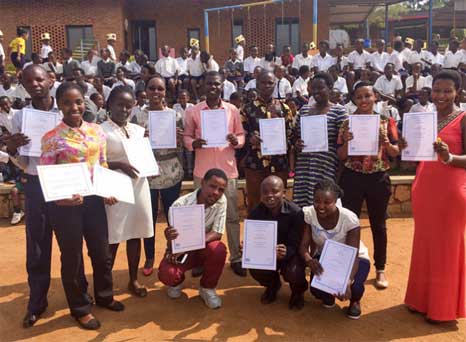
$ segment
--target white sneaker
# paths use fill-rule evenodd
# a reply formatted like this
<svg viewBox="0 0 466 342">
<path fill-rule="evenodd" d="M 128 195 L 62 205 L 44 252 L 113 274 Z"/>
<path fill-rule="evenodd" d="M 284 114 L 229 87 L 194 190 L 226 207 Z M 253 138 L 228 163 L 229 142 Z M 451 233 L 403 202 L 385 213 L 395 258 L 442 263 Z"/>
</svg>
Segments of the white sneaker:
<svg viewBox="0 0 466 342">
<path fill-rule="evenodd" d="M 201 287 L 200 286 L 199 293 L 201 297 L 204 301 L 207 306 L 211 309 L 216 309 L 220 308 L 222 304 L 222 300 L 221 299 L 216 293 L 215 287 L 214 289 L 209 289 Z"/>
<path fill-rule="evenodd" d="M 167 292 L 168 297 L 172 299 L 176 299 L 181 297 L 182 293 L 182 291 L 181 291 L 183 287 L 182 283 L 178 285 L 173 287 L 168 287 Z"/>
<path fill-rule="evenodd" d="M 25 215 L 23 211 L 18 212 L 20 213 L 14 212 L 13 214 L 11 222 L 12 225 L 18 224 L 22 219 L 24 216 Z"/>
</svg>

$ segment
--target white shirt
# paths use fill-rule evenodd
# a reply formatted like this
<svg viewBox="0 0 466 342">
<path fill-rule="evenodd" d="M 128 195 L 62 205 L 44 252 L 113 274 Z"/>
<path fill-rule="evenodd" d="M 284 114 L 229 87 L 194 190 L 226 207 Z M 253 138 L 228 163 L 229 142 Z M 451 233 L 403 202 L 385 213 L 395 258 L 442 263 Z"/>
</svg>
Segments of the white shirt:
<svg viewBox="0 0 466 342">
<path fill-rule="evenodd" d="M 143 122 L 143 116 L 146 114 L 145 109 L 148 107 L 145 105 L 141 106 L 137 105 L 135 105 L 132 109 L 130 114 L 129 121 L 133 120 L 134 116 L 137 123 L 138 122 Z"/>
<path fill-rule="evenodd" d="M 188 58 L 184 59 L 182 57 L 178 57 L 177 59 L 176 57 L 176 61 L 178 65 L 179 69 L 179 75 L 188 75 L 187 64 Z"/>
<path fill-rule="evenodd" d="M 219 66 L 217 62 L 211 57 L 208 62 L 204 64 L 204 69 L 207 71 L 205 72 L 212 71 L 219 71 Z"/>
<path fill-rule="evenodd" d="M 444 55 L 439 52 L 438 51 L 436 55 L 435 56 L 432 52 L 428 52 L 427 55 L 427 60 L 433 64 L 437 64 L 442 65 L 444 64 Z"/>
<path fill-rule="evenodd" d="M 16 88 L 12 86 L 7 90 L 4 89 L 3 85 L 0 85 L 0 96 L 8 96 L 10 100 L 11 101 L 13 102 L 15 98 L 15 96 Z"/>
<path fill-rule="evenodd" d="M 230 99 L 231 94 L 232 94 L 237 91 L 237 90 L 234 84 L 231 82 L 227 80 L 224 80 L 223 85 L 223 98 L 225 101 L 229 101 Z"/>
<path fill-rule="evenodd" d="M 433 78 L 433 76 L 432 75 L 427 75 L 429 76 L 426 76 L 424 81 L 425 83 L 424 82 L 424 87 L 432 88 Z"/>
<path fill-rule="evenodd" d="M 380 53 L 377 51 L 373 53 L 372 53 L 370 57 L 370 61 L 371 67 L 378 71 L 382 73 L 384 72 L 385 65 L 388 63 L 390 56 L 388 53 L 384 52 Z"/>
<path fill-rule="evenodd" d="M 408 62 L 409 57 L 411 54 L 412 50 L 408 48 L 404 48 L 400 53 L 402 60 L 403 64 L 404 62 Z"/>
<path fill-rule="evenodd" d="M 83 70 L 86 76 L 93 76 L 96 74 L 97 70 L 97 66 L 96 66 L 91 62 L 90 62 L 87 60 L 86 60 L 81 63 L 81 67 Z"/>
<path fill-rule="evenodd" d="M 22 84 L 18 84 L 16 88 L 15 87 L 14 96 L 15 98 L 19 98 L 22 100 L 20 101 L 25 101 L 26 98 L 31 98 L 30 94 L 28 93 Z"/>
<path fill-rule="evenodd" d="M 23 65 L 23 70 L 27 68 L 29 66 L 33 64 L 33 62 L 31 61 L 27 62 Z"/>
<path fill-rule="evenodd" d="M 366 64 L 370 61 L 370 55 L 367 51 L 363 50 L 364 51 L 360 54 L 355 50 L 348 55 L 348 63 L 353 64 L 353 69 L 356 70 L 360 69 L 364 69 L 366 68 Z"/>
<path fill-rule="evenodd" d="M 40 57 L 43 59 L 48 58 L 48 54 L 53 51 L 52 47 L 49 45 L 42 44 L 42 46 L 40 52 Z"/>
<path fill-rule="evenodd" d="M 436 107 L 433 103 L 429 102 L 427 102 L 426 105 L 423 105 L 419 103 L 416 104 L 411 107 L 410 112 L 418 112 L 427 113 L 436 112 Z"/>
<path fill-rule="evenodd" d="M 247 92 L 250 89 L 256 89 L 256 79 L 252 79 L 246 84 L 245 89 Z"/>
<path fill-rule="evenodd" d="M 179 113 L 182 118 L 183 122 L 183 126 L 185 122 L 186 110 L 195 105 L 193 104 L 188 102 L 186 105 L 186 107 L 184 110 L 180 103 L 175 103 L 173 106 L 173 110 L 174 110 L 178 113 Z"/>
<path fill-rule="evenodd" d="M 299 69 L 301 66 L 306 65 L 310 68 L 312 67 L 313 63 L 313 56 L 307 55 L 304 57 L 302 53 L 299 54 L 295 56 L 292 64 L 292 68 Z"/>
<path fill-rule="evenodd" d="M 426 64 L 423 60 L 425 60 L 429 61 L 429 52 L 425 50 L 421 50 L 421 52 L 416 52 L 418 51 L 414 50 L 409 54 L 407 61 L 411 65 L 415 63 L 421 63 L 423 68 L 425 68 Z"/>
<path fill-rule="evenodd" d="M 303 79 L 300 75 L 295 81 L 293 84 L 292 91 L 293 97 L 297 97 L 297 91 L 299 92 L 301 96 L 308 96 L 308 86 L 309 78 L 307 79 Z"/>
<path fill-rule="evenodd" d="M 257 57 L 253 58 L 254 57 L 250 56 L 246 58 L 243 63 L 244 71 L 249 73 L 253 73 L 255 68 L 258 66 L 261 66 L 261 58 Z"/>
<path fill-rule="evenodd" d="M 241 61 L 243 61 L 244 57 L 244 50 L 243 46 L 239 45 L 237 45 L 236 50 L 235 48 L 237 54 L 237 58 Z"/>
<path fill-rule="evenodd" d="M 423 76 L 419 76 L 419 77 L 416 84 L 416 89 L 417 91 L 427 86 L 426 78 Z M 406 90 L 413 87 L 414 85 L 414 78 L 412 75 L 408 77 L 405 82 L 406 86 Z"/>
<path fill-rule="evenodd" d="M 348 94 L 348 90 L 346 81 L 343 77 L 339 76 L 338 75 L 338 79 L 334 82 L 334 84 L 333 88 L 337 89 L 343 94 Z"/>
<path fill-rule="evenodd" d="M 17 110 L 11 109 L 10 109 L 9 113 L 0 112 L 0 126 L 1 126 L 5 127 L 7 131 L 11 134 L 12 132 L 12 119 Z"/>
<path fill-rule="evenodd" d="M 324 58 L 319 53 L 312 58 L 312 65 L 313 69 L 314 67 L 318 69 L 318 71 L 327 71 L 329 67 L 335 64 L 335 58 L 328 54 L 326 54 Z"/>
<path fill-rule="evenodd" d="M 451 51 L 446 52 L 443 67 L 446 68 L 457 68 L 460 63 L 465 62 L 466 62 L 466 58 L 462 50 L 458 50 L 455 54 Z"/>
<path fill-rule="evenodd" d="M 111 88 L 105 85 L 103 85 L 103 93 L 105 101 L 107 101 L 109 96 L 111 92 Z"/>
<path fill-rule="evenodd" d="M 274 99 L 275 98 L 286 99 L 287 95 L 292 94 L 292 88 L 290 82 L 285 78 L 281 78 L 283 79 L 276 79 L 276 84 L 272 95 Z"/>
<path fill-rule="evenodd" d="M 381 93 L 385 95 L 393 96 L 395 95 L 395 91 L 398 91 L 403 89 L 403 85 L 401 80 L 398 76 L 394 75 L 392 76 L 391 80 L 388 80 L 386 76 L 382 74 L 376 81 L 374 85 L 374 88 Z"/>
<path fill-rule="evenodd" d="M 55 98 L 56 96 L 56 92 L 58 88 L 61 84 L 61 82 L 55 81 L 54 84 L 50 90 L 50 95 Z"/>
<path fill-rule="evenodd" d="M 1 43 L 0 44 L 0 56 L 3 56 L 4 60 L 5 58 L 5 54 L 4 49 Z M 5 64 L 5 61 L 4 62 Z"/>
<path fill-rule="evenodd" d="M 167 56 L 169 57 L 163 57 L 158 60 L 155 65 L 155 69 L 157 73 L 159 73 L 162 77 L 169 78 L 174 77 L 176 73 L 180 71 L 180 69 L 177 62 L 176 61 L 173 57 Z"/>
<path fill-rule="evenodd" d="M 121 81 L 118 81 L 113 84 L 111 89 L 113 89 L 118 86 L 123 85 L 125 85 L 131 87 L 133 90 L 134 92 L 135 88 L 135 84 L 134 81 L 130 79 L 124 78 L 124 82 L 127 84 L 125 84 Z"/>
<path fill-rule="evenodd" d="M 192 57 L 189 57 L 187 63 L 187 68 L 190 75 L 191 76 L 197 77 L 202 76 L 205 70 L 203 65 L 200 60 L 200 54 L 199 54 L 198 54 L 193 61 Z"/>
<path fill-rule="evenodd" d="M 110 54 L 110 58 L 114 61 L 116 61 L 117 60 L 114 48 L 112 45 L 108 44 L 107 47 L 108 51 L 109 49 Z"/>
<path fill-rule="evenodd" d="M 394 64 L 395 66 L 395 71 L 399 71 L 404 68 L 403 65 L 403 59 L 401 53 L 395 50 L 391 53 L 391 54 L 389 58 L 389 62 Z"/>
<path fill-rule="evenodd" d="M 141 68 L 143 67 L 136 62 L 137 61 L 132 61 L 130 64 L 130 72 L 134 74 L 138 74 L 141 73 Z"/>
<path fill-rule="evenodd" d="M 123 67 L 128 71 L 130 71 L 131 66 L 129 61 L 126 61 L 125 65 L 120 62 L 116 63 L 115 70 L 116 70 L 121 67 Z"/>
<path fill-rule="evenodd" d="M 276 57 L 271 61 L 266 61 L 264 56 L 262 59 L 261 57 L 261 67 L 267 71 L 271 71 L 273 72 L 275 68 L 275 66 L 283 64 L 281 63 L 281 59 L 280 57 Z"/>
</svg>

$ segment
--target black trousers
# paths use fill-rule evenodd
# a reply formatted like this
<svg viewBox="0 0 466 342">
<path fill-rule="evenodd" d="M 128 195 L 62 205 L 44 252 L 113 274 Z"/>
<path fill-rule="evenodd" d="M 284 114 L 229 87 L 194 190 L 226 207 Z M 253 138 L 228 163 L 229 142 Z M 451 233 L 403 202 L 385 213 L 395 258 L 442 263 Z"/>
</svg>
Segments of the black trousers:
<svg viewBox="0 0 466 342">
<path fill-rule="evenodd" d="M 344 192 L 342 203 L 344 207 L 352 211 L 359 217 L 361 212 L 362 204 L 365 199 L 366 202 L 373 239 L 374 249 L 374 258 L 376 270 L 384 270 L 386 262 L 387 236 L 386 223 L 386 214 L 387 208 L 391 194 L 391 184 L 389 175 L 385 172 L 380 172 L 369 174 L 365 174 L 353 171 L 345 167 L 340 180 L 340 185 Z"/>
<path fill-rule="evenodd" d="M 298 255 L 294 255 L 290 260 L 277 262 L 277 271 L 267 270 L 249 269 L 251 276 L 263 286 L 268 287 L 275 286 L 280 280 L 280 273 L 286 282 L 288 282 L 293 293 L 304 293 L 308 286 L 304 271 L 304 265 L 301 259 Z"/>
<path fill-rule="evenodd" d="M 69 307 L 72 315 L 78 318 L 90 313 L 91 305 L 88 301 L 86 293 L 80 285 L 79 278 L 79 271 L 83 262 L 82 258 L 83 238 L 85 239 L 93 269 L 94 293 L 96 303 L 103 306 L 110 304 L 113 300 L 113 288 L 111 268 L 111 259 L 108 242 L 108 231 L 106 214 L 103 199 L 96 196 L 89 196 L 84 198 L 83 204 L 79 206 L 59 206 L 54 203 L 50 204 L 50 216 L 61 253 L 61 273 L 62 281 Z"/>
</svg>

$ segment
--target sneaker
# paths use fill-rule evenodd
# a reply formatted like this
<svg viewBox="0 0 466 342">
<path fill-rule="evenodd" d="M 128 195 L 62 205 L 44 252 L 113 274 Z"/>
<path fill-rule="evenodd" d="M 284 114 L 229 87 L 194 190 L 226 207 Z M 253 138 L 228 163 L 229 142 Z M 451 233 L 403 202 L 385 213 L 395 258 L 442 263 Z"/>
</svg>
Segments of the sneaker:
<svg viewBox="0 0 466 342">
<path fill-rule="evenodd" d="M 262 295 L 260 300 L 262 304 L 270 304 L 276 301 L 277 297 L 277 294 L 281 287 L 281 281 L 279 281 L 271 286 L 267 287 Z"/>
<path fill-rule="evenodd" d="M 384 270 L 377 270 L 376 273 L 375 287 L 382 290 L 387 288 L 389 284 L 388 280 L 386 278 Z"/>
<path fill-rule="evenodd" d="M 360 302 L 351 302 L 350 305 L 347 310 L 347 316 L 348 318 L 356 320 L 360 318 L 361 314 Z"/>
<path fill-rule="evenodd" d="M 21 221 L 24 216 L 25 215 L 23 211 L 19 211 L 21 212 L 14 212 L 12 217 L 11 224 L 13 225 L 17 224 Z"/>
<path fill-rule="evenodd" d="M 182 287 L 183 289 L 182 283 L 178 285 L 173 287 L 168 287 L 167 292 L 168 297 L 172 299 L 176 299 L 181 297 L 182 293 Z"/>
<path fill-rule="evenodd" d="M 216 309 L 220 308 L 222 304 L 222 300 L 221 299 L 216 293 L 215 287 L 214 289 L 209 289 L 201 287 L 199 290 L 199 293 L 205 304 L 211 309 Z"/>
<path fill-rule="evenodd" d="M 322 306 L 327 309 L 331 309 L 335 307 L 336 303 L 335 305 L 335 298 L 332 298 L 332 300 L 326 300 L 328 301 L 324 300 L 322 302 Z"/>
</svg>

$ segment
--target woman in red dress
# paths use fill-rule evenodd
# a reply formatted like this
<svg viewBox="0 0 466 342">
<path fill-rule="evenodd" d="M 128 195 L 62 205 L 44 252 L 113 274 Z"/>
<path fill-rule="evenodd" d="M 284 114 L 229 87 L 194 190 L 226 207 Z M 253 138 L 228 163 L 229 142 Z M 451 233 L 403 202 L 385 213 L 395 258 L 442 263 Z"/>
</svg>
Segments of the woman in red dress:
<svg viewBox="0 0 466 342">
<path fill-rule="evenodd" d="M 441 72 L 433 78 L 432 99 L 437 109 L 438 119 L 439 139 L 434 144 L 434 149 L 438 155 L 438 161 L 421 162 L 417 169 L 417 173 L 412 192 L 412 199 L 415 228 L 411 264 L 405 303 L 410 310 L 424 314 L 429 322 L 451 321 L 466 316 L 465 289 L 466 268 L 465 253 L 466 203 L 466 113 L 456 107 L 454 101 L 461 88 L 461 77 L 456 71 L 449 70 Z M 406 142 L 402 140 L 400 148 L 406 147 Z"/>
</svg>

